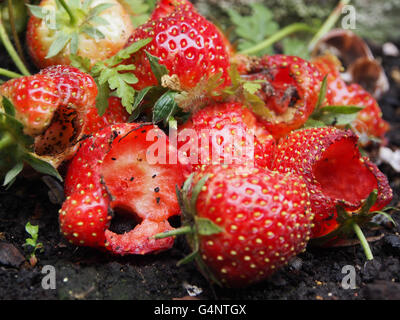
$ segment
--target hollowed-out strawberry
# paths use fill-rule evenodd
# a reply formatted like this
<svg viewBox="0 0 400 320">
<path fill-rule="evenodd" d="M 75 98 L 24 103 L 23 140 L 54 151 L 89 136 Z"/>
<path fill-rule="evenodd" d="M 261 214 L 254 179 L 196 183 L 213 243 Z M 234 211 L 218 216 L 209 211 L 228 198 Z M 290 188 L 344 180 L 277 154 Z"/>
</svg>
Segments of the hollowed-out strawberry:
<svg viewBox="0 0 400 320">
<path fill-rule="evenodd" d="M 357 145 L 358 137 L 351 131 L 340 130 L 332 127 L 324 128 L 304 129 L 293 132 L 278 144 L 277 156 L 274 165 L 274 169 L 280 172 L 289 172 L 299 175 L 307 185 L 310 195 L 312 211 L 315 215 L 312 233 L 313 238 L 336 236 L 337 240 L 349 236 L 339 232 L 342 227 L 351 227 L 352 223 L 363 225 L 370 221 L 373 216 L 373 212 L 382 209 L 392 200 L 392 192 L 387 179 L 369 159 L 361 155 Z M 360 212 L 369 196 L 376 191 L 376 199 L 367 212 Z M 346 215 L 341 214 L 343 210 L 347 211 Z"/>
</svg>

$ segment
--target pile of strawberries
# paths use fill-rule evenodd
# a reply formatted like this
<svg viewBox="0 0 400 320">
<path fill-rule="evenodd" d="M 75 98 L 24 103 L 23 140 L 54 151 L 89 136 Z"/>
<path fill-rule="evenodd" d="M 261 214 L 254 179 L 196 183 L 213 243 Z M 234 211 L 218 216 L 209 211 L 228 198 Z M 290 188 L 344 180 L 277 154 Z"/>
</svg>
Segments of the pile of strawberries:
<svg viewBox="0 0 400 320">
<path fill-rule="evenodd" d="M 276 55 L 259 58 L 238 55 L 221 31 L 197 12 L 187 0 L 161 0 L 148 22 L 134 29 L 124 8 L 115 0 L 89 1 L 59 1 L 65 8 L 57 8 L 57 19 L 62 19 L 66 27 L 56 31 L 47 24 L 40 8 L 60 5 L 52 0 L 42 0 L 40 6 L 32 7 L 27 33 L 27 42 L 32 59 L 41 70 L 37 74 L 13 79 L 0 86 L 2 99 L 1 133 L 9 138 L 0 140 L 1 168 L 9 181 L 27 163 L 36 168 L 44 161 L 53 167 L 66 168 L 64 181 L 66 199 L 59 212 L 60 231 L 73 245 L 92 247 L 119 255 L 154 253 L 171 248 L 177 235 L 184 234 L 193 251 L 182 263 L 194 260 L 206 278 L 220 285 L 236 287 L 248 285 L 265 279 L 305 249 L 309 241 L 325 246 L 335 245 L 357 233 L 370 259 L 370 251 L 359 230 L 391 202 L 392 192 L 387 179 L 359 149 L 359 135 L 383 139 L 388 127 L 374 98 L 357 84 L 348 85 L 341 79 L 339 62 L 330 55 L 318 57 L 311 62 L 292 56 Z M 316 116 L 345 107 L 360 108 L 357 117 L 349 124 L 309 121 Z M 115 214 L 129 216 L 137 224 L 131 231 L 120 234 L 109 229 Z M 171 226 L 169 218 L 181 214 L 182 227 L 177 229 Z M 10 130 L 10 120 L 20 125 Z M 65 10 L 70 3 L 75 15 Z"/>
</svg>

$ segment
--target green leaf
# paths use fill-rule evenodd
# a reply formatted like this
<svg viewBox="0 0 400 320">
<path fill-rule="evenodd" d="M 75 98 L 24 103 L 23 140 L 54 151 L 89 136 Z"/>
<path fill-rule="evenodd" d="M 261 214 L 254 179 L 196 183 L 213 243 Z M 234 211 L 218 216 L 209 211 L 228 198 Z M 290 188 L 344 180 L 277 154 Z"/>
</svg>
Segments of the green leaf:
<svg viewBox="0 0 400 320">
<path fill-rule="evenodd" d="M 71 35 L 70 34 L 60 33 L 59 35 L 54 41 L 51 45 L 48 52 L 47 56 L 44 58 L 48 59 L 55 56 L 60 53 L 71 39 Z"/>
<path fill-rule="evenodd" d="M 5 113 L 10 116 L 15 116 L 15 108 L 13 104 L 7 97 L 3 96 L 2 97 L 2 103 Z"/>
<path fill-rule="evenodd" d="M 224 230 L 209 219 L 195 216 L 195 218 L 197 229 L 199 235 L 207 236 L 220 233 Z"/>
<path fill-rule="evenodd" d="M 303 39 L 301 39 L 293 37 L 287 37 L 282 40 L 283 52 L 285 55 L 296 56 L 302 58 L 306 60 L 310 60 L 310 56 L 308 48 L 308 42 Z"/>
<path fill-rule="evenodd" d="M 96 81 L 98 88 L 98 93 L 96 99 L 96 106 L 99 116 L 103 116 L 109 105 L 108 100 L 110 95 L 110 91 L 109 87 L 107 83 L 101 84 L 97 83 L 97 81 Z"/>
<path fill-rule="evenodd" d="M 27 153 L 23 155 L 23 160 L 29 164 L 33 168 L 37 171 L 43 174 L 50 175 L 56 178 L 61 181 L 63 181 L 62 177 L 60 175 L 56 169 L 49 163 L 41 159 L 37 158 L 34 154 L 30 153 Z"/>
<path fill-rule="evenodd" d="M 30 13 L 34 16 L 40 19 L 45 19 L 48 12 L 41 7 L 42 6 L 26 4 L 29 9 Z"/>
<path fill-rule="evenodd" d="M 91 68 L 91 63 L 90 59 L 86 57 L 82 57 L 77 55 L 72 54 L 70 55 L 71 65 L 79 69 L 84 72 L 89 73 Z"/>
<path fill-rule="evenodd" d="M 354 114 L 359 112 L 364 109 L 364 107 L 356 106 L 345 105 L 343 106 L 327 106 L 323 107 L 322 112 L 327 112 L 337 114 Z"/>
<path fill-rule="evenodd" d="M 251 94 L 254 94 L 262 88 L 260 87 L 262 87 L 260 83 L 250 82 L 252 81 L 247 81 L 243 84 L 243 88 L 248 92 Z"/>
<path fill-rule="evenodd" d="M 135 95 L 135 91 L 131 85 L 127 82 L 125 80 L 133 81 L 132 80 L 132 78 L 128 78 L 124 75 L 128 75 L 126 74 L 119 74 L 117 73 L 116 75 L 108 79 L 109 88 L 112 90 L 116 90 L 115 95 L 120 98 L 121 98 L 121 102 L 122 104 L 126 109 L 128 113 L 132 113 L 133 104 Z"/>
<path fill-rule="evenodd" d="M 378 191 L 375 189 L 374 189 L 365 201 L 361 208 L 360 212 L 366 214 L 368 214 L 375 203 L 376 203 L 378 195 Z"/>
<path fill-rule="evenodd" d="M 89 13 L 89 16 L 97 16 L 102 12 L 114 6 L 114 4 L 110 3 L 102 3 L 92 8 Z"/>
<path fill-rule="evenodd" d="M 168 74 L 169 72 L 165 65 L 160 64 L 159 62 L 159 58 L 155 56 L 152 55 L 146 51 L 145 52 L 149 60 L 152 71 L 156 78 L 159 84 L 161 85 L 161 80 L 163 76 Z"/>
<path fill-rule="evenodd" d="M 82 28 L 82 32 L 86 33 L 89 36 L 94 39 L 104 39 L 105 37 L 105 35 L 99 30 L 95 27 L 90 26 L 86 26 Z"/>
<path fill-rule="evenodd" d="M 9 171 L 7 173 L 4 180 L 3 186 L 7 186 L 9 184 L 20 174 L 24 167 L 23 162 L 19 162 Z"/>
<path fill-rule="evenodd" d="M 327 91 L 327 78 L 328 76 L 326 75 L 323 80 L 321 84 L 320 92 L 319 93 L 317 103 L 315 107 L 315 112 L 318 112 L 320 109 L 322 105 L 325 100 Z"/>
<path fill-rule="evenodd" d="M 72 35 L 71 33 L 70 50 L 70 51 L 72 55 L 76 55 L 76 54 L 78 50 L 79 43 L 79 38 L 77 33 L 73 33 Z"/>
<path fill-rule="evenodd" d="M 37 225 L 33 225 L 29 222 L 27 222 L 27 224 L 25 226 L 25 231 L 31 236 L 33 241 L 34 241 L 34 245 L 36 245 L 37 237 L 38 239 L 38 234 L 39 226 Z"/>
<path fill-rule="evenodd" d="M 118 53 L 101 64 L 104 64 L 110 67 L 117 66 L 115 65 L 119 64 L 130 57 L 133 53 L 135 53 L 144 47 L 152 41 L 152 38 L 147 38 L 135 42 L 133 43 L 129 46 L 119 51 Z"/>
<path fill-rule="evenodd" d="M 243 16 L 233 9 L 226 9 L 232 23 L 235 27 L 234 32 L 238 40 L 239 46 L 238 44 L 239 51 L 247 49 L 257 44 L 266 38 L 274 34 L 279 29 L 279 25 L 274 20 L 273 13 L 266 7 L 262 4 L 258 3 L 254 3 L 250 5 L 252 11 L 251 15 Z M 272 48 L 267 48 L 257 53 L 257 55 L 272 54 Z"/>
<path fill-rule="evenodd" d="M 159 98 L 155 104 L 153 110 L 153 117 L 152 119 L 153 123 L 157 123 L 161 121 L 162 121 L 166 122 L 169 118 L 171 116 L 175 113 L 178 107 L 175 98 L 176 93 L 174 92 L 168 91 Z"/>
<path fill-rule="evenodd" d="M 319 120 L 315 120 L 311 118 L 309 118 L 304 125 L 304 128 L 315 128 L 326 127 L 327 125 L 323 122 Z"/>
</svg>

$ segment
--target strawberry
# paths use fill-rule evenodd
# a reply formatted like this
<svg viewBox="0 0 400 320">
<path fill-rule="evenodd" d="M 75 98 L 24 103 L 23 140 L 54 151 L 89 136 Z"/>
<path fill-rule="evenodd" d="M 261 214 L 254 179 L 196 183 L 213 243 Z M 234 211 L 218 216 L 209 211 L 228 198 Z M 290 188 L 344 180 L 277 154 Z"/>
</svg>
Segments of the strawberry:
<svg viewBox="0 0 400 320">
<path fill-rule="evenodd" d="M 36 135 L 40 133 L 50 124 L 53 114 L 60 104 L 57 86 L 53 79 L 45 75 L 33 75 L 10 80 L 0 86 L 0 95 L 7 97 L 14 104 L 16 111 L 16 117 L 24 126 L 25 133 L 32 135 Z"/>
<path fill-rule="evenodd" d="M 185 156 L 190 160 L 185 166 L 186 173 L 190 173 L 203 165 L 228 163 L 243 164 L 267 168 L 271 166 L 276 146 L 275 141 L 271 135 L 258 122 L 255 117 L 248 108 L 239 103 L 231 102 L 225 103 L 213 103 L 198 111 L 179 129 L 178 140 L 179 151 L 186 152 Z M 207 142 L 203 141 L 206 136 Z M 195 137 L 191 136 L 195 133 Z"/>
<path fill-rule="evenodd" d="M 310 63 L 298 57 L 282 55 L 276 55 L 272 56 L 265 56 L 257 61 L 252 61 L 250 69 L 241 77 L 248 80 L 262 80 L 261 89 L 256 92 L 264 100 L 265 106 L 271 114 L 267 116 L 260 114 L 259 119 L 265 126 L 268 131 L 277 139 L 283 137 L 293 130 L 300 128 L 307 120 L 314 110 L 318 100 L 319 92 L 323 78 L 317 69 Z"/>
<path fill-rule="evenodd" d="M 126 123 L 129 119 L 129 115 L 124 107 L 123 107 L 119 98 L 112 96 L 108 97 L 108 106 L 103 116 L 99 116 L 97 108 L 93 107 L 89 109 L 84 119 L 85 123 L 84 135 L 89 135 L 94 133 L 109 125 L 120 123 Z"/>
<path fill-rule="evenodd" d="M 323 75 L 327 75 L 327 92 L 326 96 L 328 105 L 344 105 L 364 107 L 365 108 L 358 113 L 356 120 L 353 121 L 352 126 L 355 131 L 359 134 L 362 141 L 361 142 L 365 143 L 369 137 L 374 137 L 382 140 L 389 129 L 388 123 L 382 119 L 382 112 L 377 102 L 370 93 L 363 89 L 360 85 L 356 84 L 347 85 L 341 77 L 340 73 L 342 66 L 340 62 L 335 56 L 328 54 L 313 58 L 312 62 Z"/>
<path fill-rule="evenodd" d="M 197 85 L 201 81 L 206 81 L 214 75 L 221 74 L 222 86 L 229 83 L 228 69 L 230 64 L 229 55 L 219 32 L 214 25 L 200 15 L 193 11 L 179 7 L 171 14 L 157 20 L 152 20 L 137 28 L 129 39 L 127 45 L 152 37 L 152 41 L 125 61 L 125 64 L 134 64 L 137 68 L 133 71 L 139 82 L 133 85 L 137 91 L 149 86 L 157 85 L 158 81 L 152 71 L 147 52 L 159 59 L 159 63 L 167 68 L 170 77 L 176 77 L 174 87 L 183 90 L 189 90 Z"/>
<path fill-rule="evenodd" d="M 156 240 L 149 238 L 157 233 L 172 229 L 167 220 L 171 216 L 179 214 L 179 208 L 175 193 L 175 185 L 181 185 L 183 181 L 180 165 L 169 163 L 167 158 L 165 163 L 152 162 L 148 155 L 154 143 L 146 136 L 151 133 L 166 147 L 165 151 L 170 149 L 167 138 L 163 132 L 154 125 L 130 123 L 108 126 L 82 142 L 81 147 L 69 166 L 65 184 L 65 193 L 67 197 L 60 211 L 60 223 L 61 231 L 68 240 L 74 244 L 106 249 L 115 254 L 143 254 L 167 249 L 171 247 L 173 243 L 172 239 Z M 138 225 L 132 230 L 123 234 L 117 234 L 108 229 L 114 211 L 118 214 L 129 215 Z M 160 151 L 158 156 L 163 156 Z"/>
<path fill-rule="evenodd" d="M 78 55 L 90 60 L 91 65 L 98 61 L 104 60 L 112 56 L 122 49 L 133 29 L 129 15 L 117 0 L 64 1 L 42 0 L 38 6 L 28 5 L 32 15 L 28 23 L 26 38 L 29 52 L 36 65 L 40 68 L 60 64 L 66 65 L 71 63 L 70 54 Z"/>
<path fill-rule="evenodd" d="M 306 184 L 310 193 L 311 207 L 312 211 L 315 216 L 312 232 L 312 238 L 319 238 L 324 237 L 328 239 L 335 236 L 339 240 L 350 235 L 341 232 L 349 233 L 347 228 L 353 224 L 364 225 L 375 215 L 371 212 L 382 209 L 392 200 L 392 192 L 387 179 L 369 159 L 361 155 L 357 145 L 358 141 L 357 135 L 349 130 L 345 131 L 332 127 L 323 127 L 298 130 L 290 134 L 278 144 L 277 154 L 273 169 L 283 173 L 291 173 L 299 175 Z M 372 204 L 367 212 L 360 212 L 369 196 L 377 191 L 376 201 Z M 341 214 L 345 209 L 349 214 Z"/>
<path fill-rule="evenodd" d="M 171 14 L 176 10 L 179 9 L 187 11 L 192 11 L 198 13 L 195 7 L 187 0 L 160 0 L 157 5 L 152 14 L 149 20 L 157 20 L 165 17 Z M 234 50 L 231 44 L 227 38 L 220 29 L 216 27 L 220 34 L 222 40 L 229 53 L 233 53 Z"/>
<path fill-rule="evenodd" d="M 190 257 L 195 259 L 200 270 L 206 277 L 218 284 L 230 287 L 241 287 L 264 280 L 289 261 L 293 257 L 304 250 L 310 234 L 312 217 L 308 209 L 309 201 L 306 185 L 294 175 L 282 174 L 259 168 L 252 168 L 239 165 L 223 166 L 209 166 L 198 172 L 186 182 L 178 197 L 182 200 L 184 223 L 180 233 L 188 232 L 187 238 L 194 251 Z M 155 237 L 160 238 L 174 234 L 173 230 Z"/>
<path fill-rule="evenodd" d="M 160 0 L 157 4 L 150 18 L 150 20 L 157 20 L 161 18 L 163 18 L 171 14 L 179 7 L 187 11 L 197 11 L 194 7 L 189 1 L 185 0 Z"/>
</svg>

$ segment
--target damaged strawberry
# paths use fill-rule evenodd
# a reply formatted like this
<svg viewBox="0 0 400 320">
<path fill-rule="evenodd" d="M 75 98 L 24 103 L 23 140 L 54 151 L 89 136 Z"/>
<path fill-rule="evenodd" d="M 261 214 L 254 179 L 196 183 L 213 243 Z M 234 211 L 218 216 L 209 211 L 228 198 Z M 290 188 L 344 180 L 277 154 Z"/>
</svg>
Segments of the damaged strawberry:
<svg viewBox="0 0 400 320">
<path fill-rule="evenodd" d="M 143 254 L 168 249 L 173 245 L 173 239 L 158 240 L 150 238 L 157 233 L 172 230 L 167 218 L 180 213 L 175 191 L 175 185 L 180 185 L 184 182 L 179 164 L 170 164 L 168 156 L 171 147 L 165 134 L 153 124 L 138 124 L 134 123 L 116 125 L 107 127 L 82 142 L 81 147 L 69 166 L 65 186 L 66 199 L 60 211 L 60 225 L 62 233 L 73 244 L 106 249 L 115 254 Z M 138 224 L 131 231 L 121 234 L 117 234 L 109 229 L 113 213 L 128 216 Z M 156 145 L 158 140 L 166 149 L 153 149 L 154 153 L 149 155 L 149 150 Z M 146 139 L 150 136 L 156 140 Z"/>
</svg>

